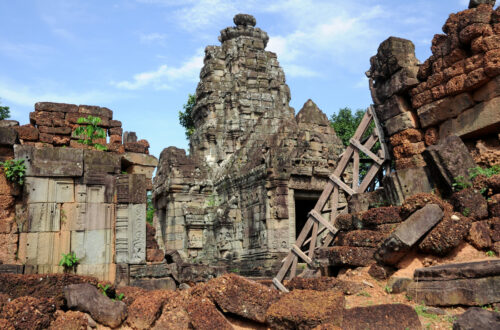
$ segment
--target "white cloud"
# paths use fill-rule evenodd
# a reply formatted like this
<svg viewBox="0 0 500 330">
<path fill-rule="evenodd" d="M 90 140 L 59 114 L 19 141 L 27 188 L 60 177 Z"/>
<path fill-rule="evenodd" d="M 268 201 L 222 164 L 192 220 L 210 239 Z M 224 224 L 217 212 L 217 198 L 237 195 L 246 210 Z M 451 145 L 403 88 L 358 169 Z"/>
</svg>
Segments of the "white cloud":
<svg viewBox="0 0 500 330">
<path fill-rule="evenodd" d="M 107 92 L 95 90 L 79 92 L 70 91 L 64 92 L 59 89 L 55 90 L 41 91 L 43 89 L 39 86 L 23 86 L 15 85 L 10 82 L 4 81 L 0 81 L 0 94 L 2 99 L 14 104 L 22 106 L 32 106 L 37 102 L 47 101 L 50 102 L 58 102 L 78 104 L 99 104 L 106 103 L 123 96 Z"/>
<path fill-rule="evenodd" d="M 135 90 L 150 86 L 157 90 L 166 89 L 171 89 L 175 83 L 185 81 L 198 81 L 199 73 L 203 65 L 203 57 L 201 48 L 194 57 L 192 57 L 187 61 L 178 67 L 171 67 L 165 64 L 160 66 L 156 70 L 139 73 L 134 75 L 131 81 L 112 82 L 112 85 L 118 88 L 131 90 Z"/>
<path fill-rule="evenodd" d="M 141 34 L 139 37 L 141 42 L 145 44 L 151 44 L 155 43 L 163 45 L 168 35 L 159 33 L 154 32 L 154 33 L 145 34 Z"/>
</svg>

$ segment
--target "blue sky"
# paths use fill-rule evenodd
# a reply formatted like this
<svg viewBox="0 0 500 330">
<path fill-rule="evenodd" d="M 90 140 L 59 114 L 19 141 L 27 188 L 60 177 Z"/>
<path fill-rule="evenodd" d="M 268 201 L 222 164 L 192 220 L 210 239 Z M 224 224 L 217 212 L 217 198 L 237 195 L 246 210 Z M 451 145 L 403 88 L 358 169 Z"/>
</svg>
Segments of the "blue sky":
<svg viewBox="0 0 500 330">
<path fill-rule="evenodd" d="M 188 144 L 178 120 L 178 112 L 186 102 L 188 93 L 195 93 L 205 45 L 220 45 L 217 38 L 221 29 L 233 25 L 232 18 L 238 12 L 250 13 L 257 18 L 257 26 L 269 33 L 270 39 L 267 49 L 277 53 L 292 94 L 291 106 L 298 112 L 307 99 L 311 98 L 329 116 L 343 107 L 366 108 L 371 101 L 364 72 L 369 69 L 369 58 L 376 53 L 379 44 L 389 36 L 397 36 L 412 40 L 416 46 L 417 57 L 423 62 L 430 54 L 430 44 L 434 34 L 441 33 L 441 28 L 450 13 L 467 9 L 468 0 L 417 0 L 411 1 L 391 0 L 383 1 L 363 0 L 343 1 L 289 0 L 252 0 L 240 1 L 218 0 L 119 0 L 81 1 L 63 0 L 0 0 L 0 96 L 2 104 L 10 107 L 12 118 L 25 125 L 36 101 L 49 101 L 106 106 L 114 111 L 114 118 L 122 121 L 124 130 L 135 131 L 150 142 L 152 154 L 158 156 L 162 149 L 171 145 L 186 148 Z"/>
</svg>

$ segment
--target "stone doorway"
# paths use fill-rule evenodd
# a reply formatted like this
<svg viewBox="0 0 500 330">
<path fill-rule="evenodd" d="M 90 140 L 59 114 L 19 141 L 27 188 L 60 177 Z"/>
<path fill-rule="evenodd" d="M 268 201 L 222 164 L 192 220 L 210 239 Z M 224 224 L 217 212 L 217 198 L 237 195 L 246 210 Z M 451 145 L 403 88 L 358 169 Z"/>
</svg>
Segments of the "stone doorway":
<svg viewBox="0 0 500 330">
<path fill-rule="evenodd" d="M 320 192 L 312 191 L 294 191 L 295 211 L 295 240 L 298 237 L 307 220 L 308 214 L 315 206 L 320 196 Z"/>
</svg>

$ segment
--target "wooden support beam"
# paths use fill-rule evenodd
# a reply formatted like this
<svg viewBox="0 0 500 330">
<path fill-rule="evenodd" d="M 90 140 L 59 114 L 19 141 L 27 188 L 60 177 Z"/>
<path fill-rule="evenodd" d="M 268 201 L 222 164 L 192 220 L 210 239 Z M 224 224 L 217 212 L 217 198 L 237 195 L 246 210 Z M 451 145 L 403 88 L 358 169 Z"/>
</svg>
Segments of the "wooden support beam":
<svg viewBox="0 0 500 330">
<path fill-rule="evenodd" d="M 379 158 L 379 157 L 364 146 L 358 141 L 354 139 L 350 139 L 350 144 L 357 148 L 359 150 L 366 154 L 369 157 L 378 164 L 381 165 L 383 164 L 384 160 Z"/>
<path fill-rule="evenodd" d="M 316 220 L 320 223 L 333 234 L 335 235 L 338 231 L 338 229 L 336 228 L 325 219 L 317 212 L 314 210 L 312 210 L 309 214 Z"/>
<path fill-rule="evenodd" d="M 304 253 L 296 244 L 292 245 L 292 251 L 299 257 L 312 267 L 313 266 L 313 262 L 311 258 Z"/>
<path fill-rule="evenodd" d="M 273 278 L 272 283 L 273 281 L 273 283 L 276 287 L 277 288 L 281 291 L 287 293 L 290 291 L 276 278 Z"/>
<path fill-rule="evenodd" d="M 353 190 L 345 183 L 338 177 L 334 174 L 333 174 L 329 176 L 330 180 L 332 181 L 345 191 L 351 196 L 356 193 L 354 190 Z"/>
</svg>

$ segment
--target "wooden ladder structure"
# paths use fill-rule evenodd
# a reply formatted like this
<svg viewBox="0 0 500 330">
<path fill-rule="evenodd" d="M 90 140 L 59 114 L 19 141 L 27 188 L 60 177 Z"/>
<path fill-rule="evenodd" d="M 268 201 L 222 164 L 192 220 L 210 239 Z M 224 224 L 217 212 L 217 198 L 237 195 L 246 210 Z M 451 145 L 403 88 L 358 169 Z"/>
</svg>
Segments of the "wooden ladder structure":
<svg viewBox="0 0 500 330">
<path fill-rule="evenodd" d="M 272 282 L 280 291 L 289 292 L 282 283 L 288 272 L 290 280 L 295 277 L 297 265 L 299 258 L 307 263 L 311 269 L 318 269 L 317 264 L 314 259 L 315 250 L 320 247 L 328 247 L 333 241 L 338 230 L 334 225 L 338 210 L 340 189 L 349 195 L 365 192 L 385 163 L 387 172 L 389 168 L 389 153 L 385 141 L 382 128 L 376 116 L 373 106 L 370 106 L 365 113 L 352 138 L 349 145 L 343 153 L 333 173 L 329 176 L 329 180 L 314 208 L 309 212 L 307 221 L 287 256 L 283 261 L 280 270 Z M 368 156 L 373 162 L 362 182 L 359 182 L 360 152 Z M 342 176 L 352 159 L 352 166 L 353 176 L 351 186 L 342 180 Z M 333 200 L 329 221 L 320 214 L 331 196 Z M 361 140 L 373 120 L 375 128 L 370 136 L 363 141 Z M 318 238 L 324 231 L 328 231 L 322 243 Z M 380 147 L 375 153 L 371 151 L 378 140 Z M 302 250 L 308 246 L 307 251 Z"/>
</svg>

